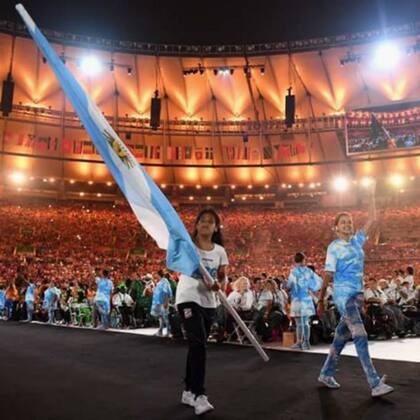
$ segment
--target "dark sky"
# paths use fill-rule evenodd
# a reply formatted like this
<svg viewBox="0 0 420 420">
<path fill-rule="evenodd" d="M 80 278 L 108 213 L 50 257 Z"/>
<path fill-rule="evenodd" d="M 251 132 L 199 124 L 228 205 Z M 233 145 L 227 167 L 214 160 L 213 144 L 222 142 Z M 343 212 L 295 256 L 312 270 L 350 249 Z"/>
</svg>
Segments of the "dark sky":
<svg viewBox="0 0 420 420">
<path fill-rule="evenodd" d="M 420 0 L 292 0 L 282 1 L 262 0 L 244 1 L 230 0 L 221 1 L 203 0 L 190 1 L 180 0 L 162 1 L 142 0 L 21 0 L 24 5 L 40 27 L 82 34 L 95 35 L 113 39 L 144 41 L 160 43 L 184 43 L 189 44 L 246 43 L 290 40 L 320 36 L 346 33 L 409 22 L 420 21 Z M 17 18 L 14 9 L 15 0 L 0 0 L 0 19 L 13 20 Z"/>
</svg>

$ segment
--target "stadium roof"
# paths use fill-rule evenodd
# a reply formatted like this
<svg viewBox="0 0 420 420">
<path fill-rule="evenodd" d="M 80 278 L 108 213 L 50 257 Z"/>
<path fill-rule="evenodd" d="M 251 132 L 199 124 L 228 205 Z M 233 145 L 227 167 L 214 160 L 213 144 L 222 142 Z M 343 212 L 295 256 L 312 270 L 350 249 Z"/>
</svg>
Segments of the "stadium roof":
<svg viewBox="0 0 420 420">
<path fill-rule="evenodd" d="M 376 0 L 333 1 L 329 0 L 303 0 L 281 1 L 267 0 L 263 2 L 230 0 L 223 2 L 213 2 L 174 0 L 128 0 L 122 1 L 74 0 L 70 2 L 64 2 L 53 0 L 27 0 L 22 2 L 40 27 L 65 32 L 123 40 L 160 43 L 203 44 L 235 44 L 283 41 L 344 34 L 381 28 L 413 22 L 420 20 L 420 9 L 418 0 Z M 0 3 L 0 20 L 18 20 L 13 6 L 17 1 L 6 0 Z"/>
</svg>

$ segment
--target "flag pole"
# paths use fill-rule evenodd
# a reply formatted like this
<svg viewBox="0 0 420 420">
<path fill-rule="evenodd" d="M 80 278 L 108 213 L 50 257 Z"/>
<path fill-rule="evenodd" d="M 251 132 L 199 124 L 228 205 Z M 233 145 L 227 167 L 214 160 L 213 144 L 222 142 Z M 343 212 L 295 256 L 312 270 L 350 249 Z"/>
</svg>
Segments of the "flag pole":
<svg viewBox="0 0 420 420">
<path fill-rule="evenodd" d="M 267 362 L 270 360 L 269 357 L 255 337 L 246 325 L 237 312 L 228 301 L 224 293 L 220 290 L 217 290 L 217 295 L 223 305 L 233 318 L 244 333 L 248 339 L 264 361 Z M 200 273 L 203 275 L 205 283 L 208 285 L 212 285 L 215 281 L 208 272 L 201 262 L 200 265 Z"/>
</svg>

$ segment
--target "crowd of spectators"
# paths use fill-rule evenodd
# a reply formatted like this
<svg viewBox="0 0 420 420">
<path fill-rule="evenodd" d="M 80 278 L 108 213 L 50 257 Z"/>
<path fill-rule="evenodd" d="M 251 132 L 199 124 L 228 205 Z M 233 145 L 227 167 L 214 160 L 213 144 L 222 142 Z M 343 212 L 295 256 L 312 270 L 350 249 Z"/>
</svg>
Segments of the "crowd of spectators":
<svg viewBox="0 0 420 420">
<path fill-rule="evenodd" d="M 112 300 L 111 326 L 129 328 L 157 325 L 158 319 L 151 309 L 154 289 L 162 277 L 166 277 L 174 294 L 177 282 L 177 273 L 162 273 L 165 263 L 165 255 L 142 230 L 129 208 L 106 204 L 83 204 L 79 203 L 49 204 L 33 202 L 19 205 L 2 202 L 0 223 L 2 234 L 0 241 L 0 309 L 6 318 L 27 319 L 25 296 L 29 284 L 36 284 L 34 319 L 77 325 L 99 326 L 98 318 L 91 306 L 95 295 L 95 272 L 99 267 L 109 269 L 115 287 Z M 256 207 L 240 207 L 220 210 L 224 230 L 225 246 L 230 259 L 229 276 L 230 280 L 225 289 L 229 299 L 245 319 L 252 320 L 254 328 L 264 341 L 270 341 L 290 327 L 289 310 L 289 295 L 286 285 L 295 251 L 303 251 L 315 271 L 322 272 L 326 247 L 334 237 L 331 227 L 335 212 L 328 210 L 294 212 Z M 418 309 L 419 290 L 412 274 L 403 267 L 414 265 L 420 258 L 419 243 L 420 207 L 388 208 L 381 216 L 381 231 L 379 245 L 367 245 L 366 292 L 367 303 L 380 308 L 371 315 L 385 314 L 395 333 L 403 333 L 409 324 L 406 318 L 418 318 Z M 218 313 L 219 339 L 225 339 L 235 332 L 233 322 L 221 307 Z M 52 319 L 44 305 L 46 290 L 57 289 L 57 303 Z M 188 229 L 192 228 L 196 214 L 196 207 L 180 210 L 180 215 Z M 178 330 L 173 309 L 169 320 L 161 319 L 159 333 Z M 335 320 L 333 307 L 322 322 L 324 328 L 323 335 L 333 330 Z M 361 225 L 367 216 L 365 212 L 354 210 L 355 226 Z"/>
</svg>

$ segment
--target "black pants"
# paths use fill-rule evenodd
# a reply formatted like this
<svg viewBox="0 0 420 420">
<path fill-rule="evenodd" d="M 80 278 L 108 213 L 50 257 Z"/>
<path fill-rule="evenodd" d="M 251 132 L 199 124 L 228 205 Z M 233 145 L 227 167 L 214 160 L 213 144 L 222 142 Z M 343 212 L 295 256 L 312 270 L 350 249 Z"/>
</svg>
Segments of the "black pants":
<svg viewBox="0 0 420 420">
<path fill-rule="evenodd" d="M 205 380 L 206 360 L 206 345 L 212 323 L 215 316 L 215 309 L 202 307 L 196 303 L 192 302 L 187 302 L 178 305 L 178 310 L 186 333 L 188 344 L 188 351 L 186 367 L 185 386 L 186 390 L 190 391 L 197 396 L 205 394 L 205 389 L 204 384 Z"/>
</svg>

